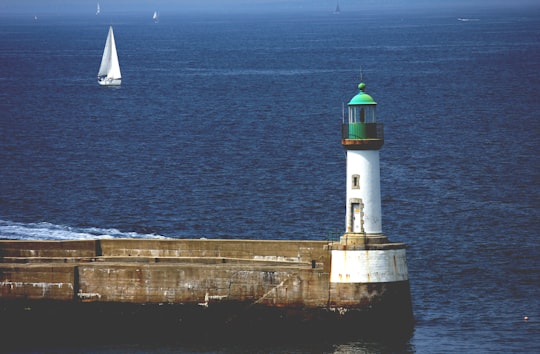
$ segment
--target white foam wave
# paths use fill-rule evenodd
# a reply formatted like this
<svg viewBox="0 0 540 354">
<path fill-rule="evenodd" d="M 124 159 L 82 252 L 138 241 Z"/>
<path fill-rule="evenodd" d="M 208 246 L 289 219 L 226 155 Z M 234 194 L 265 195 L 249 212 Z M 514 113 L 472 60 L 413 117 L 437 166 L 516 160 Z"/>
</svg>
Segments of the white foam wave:
<svg viewBox="0 0 540 354">
<path fill-rule="evenodd" d="M 142 234 L 134 232 L 125 232 L 112 228 L 107 229 L 94 227 L 73 227 L 62 225 L 58 225 L 46 222 L 32 223 L 24 223 L 0 220 L 0 239 L 23 240 L 79 240 L 100 239 L 123 238 L 137 238 L 160 239 L 166 239 L 166 237 L 155 234 Z"/>
</svg>

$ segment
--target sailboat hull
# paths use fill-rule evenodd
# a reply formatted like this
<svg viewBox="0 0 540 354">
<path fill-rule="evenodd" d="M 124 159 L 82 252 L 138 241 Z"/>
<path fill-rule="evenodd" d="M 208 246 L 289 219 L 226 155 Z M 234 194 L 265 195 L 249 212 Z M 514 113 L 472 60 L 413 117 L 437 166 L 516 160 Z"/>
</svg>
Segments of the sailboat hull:
<svg viewBox="0 0 540 354">
<path fill-rule="evenodd" d="M 104 78 L 102 79 L 98 79 L 98 81 L 99 85 L 104 86 L 120 86 L 121 84 L 121 79 Z"/>
</svg>

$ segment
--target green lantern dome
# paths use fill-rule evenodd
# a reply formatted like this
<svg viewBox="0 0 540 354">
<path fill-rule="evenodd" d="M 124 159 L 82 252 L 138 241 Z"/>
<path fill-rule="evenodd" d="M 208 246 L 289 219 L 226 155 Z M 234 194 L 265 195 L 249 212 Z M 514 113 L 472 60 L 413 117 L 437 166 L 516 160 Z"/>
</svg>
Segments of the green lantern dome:
<svg viewBox="0 0 540 354">
<path fill-rule="evenodd" d="M 366 85 L 363 83 L 359 83 L 358 87 L 360 91 L 357 95 L 352 98 L 348 104 L 349 105 L 376 105 L 376 103 L 371 96 L 367 94 L 364 92 L 365 88 Z"/>
</svg>

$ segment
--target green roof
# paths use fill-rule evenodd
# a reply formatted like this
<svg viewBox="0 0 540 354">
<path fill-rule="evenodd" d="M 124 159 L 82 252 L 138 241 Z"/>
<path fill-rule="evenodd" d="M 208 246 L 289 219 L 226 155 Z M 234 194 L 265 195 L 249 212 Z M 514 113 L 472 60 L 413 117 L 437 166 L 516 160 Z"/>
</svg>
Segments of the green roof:
<svg viewBox="0 0 540 354">
<path fill-rule="evenodd" d="M 361 82 L 358 86 L 358 87 L 360 91 L 357 95 L 352 98 L 348 104 L 349 105 L 376 105 L 376 103 L 371 96 L 367 94 L 364 92 L 365 88 L 365 84 Z"/>
</svg>

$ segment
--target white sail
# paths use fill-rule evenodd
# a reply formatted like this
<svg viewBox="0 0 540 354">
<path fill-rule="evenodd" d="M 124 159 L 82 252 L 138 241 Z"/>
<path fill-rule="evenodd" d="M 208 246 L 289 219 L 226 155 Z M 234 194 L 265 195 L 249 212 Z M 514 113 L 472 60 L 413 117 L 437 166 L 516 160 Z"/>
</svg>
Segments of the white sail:
<svg viewBox="0 0 540 354">
<path fill-rule="evenodd" d="M 152 17 L 154 22 L 157 23 L 159 20 L 159 15 L 157 11 L 154 11 L 153 17 Z"/>
<path fill-rule="evenodd" d="M 110 26 L 105 46 L 103 53 L 101 64 L 98 73 L 98 81 L 100 85 L 121 85 L 121 75 L 113 31 L 112 26 Z"/>
<path fill-rule="evenodd" d="M 96 15 L 99 15 L 100 13 L 100 5 L 98 1 L 97 6 Z"/>
</svg>

